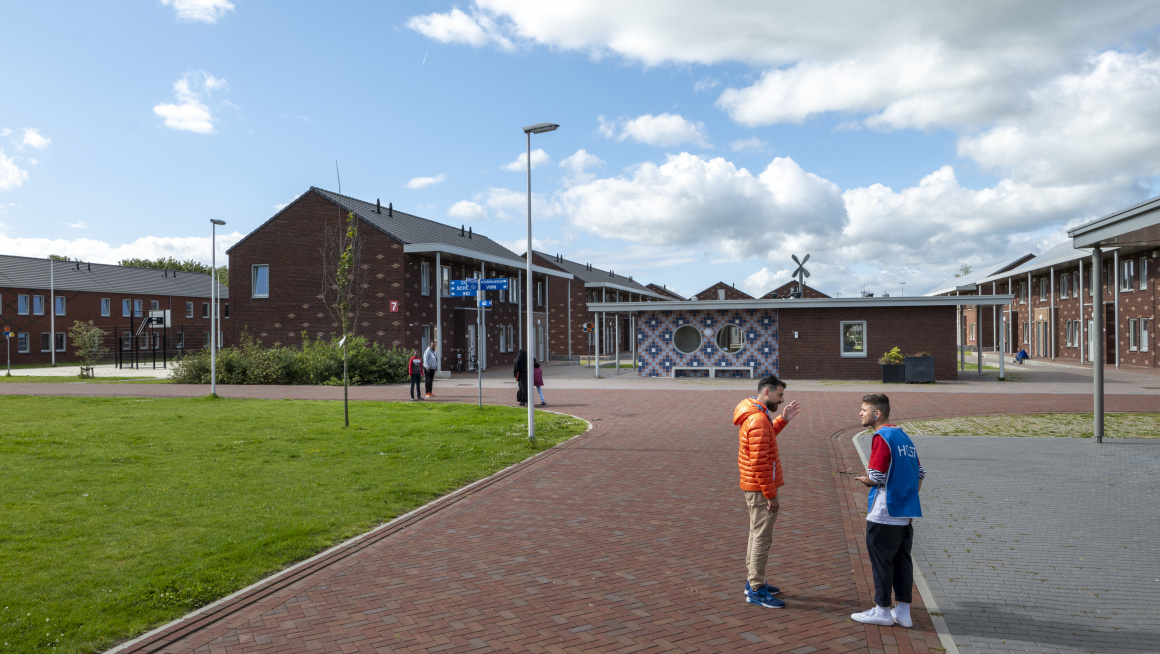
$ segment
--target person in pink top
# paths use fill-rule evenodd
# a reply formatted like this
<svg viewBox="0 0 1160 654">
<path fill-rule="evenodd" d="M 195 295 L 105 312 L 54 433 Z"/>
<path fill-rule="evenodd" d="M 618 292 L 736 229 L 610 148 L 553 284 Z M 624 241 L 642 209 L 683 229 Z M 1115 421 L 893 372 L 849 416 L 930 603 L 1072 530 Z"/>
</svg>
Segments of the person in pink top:
<svg viewBox="0 0 1160 654">
<path fill-rule="evenodd" d="M 533 359 L 534 365 L 534 383 L 535 389 L 538 393 L 541 401 L 541 406 L 546 406 L 546 402 L 542 391 L 543 381 L 543 372 L 538 360 Z"/>
</svg>

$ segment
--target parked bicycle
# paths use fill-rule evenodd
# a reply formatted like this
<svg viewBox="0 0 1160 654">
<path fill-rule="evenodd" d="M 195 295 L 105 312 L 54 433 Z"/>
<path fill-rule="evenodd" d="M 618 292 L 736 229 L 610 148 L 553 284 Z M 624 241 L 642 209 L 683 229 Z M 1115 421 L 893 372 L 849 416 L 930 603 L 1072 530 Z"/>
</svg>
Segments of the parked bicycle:
<svg viewBox="0 0 1160 654">
<path fill-rule="evenodd" d="M 451 348 L 455 353 L 456 359 L 454 368 L 456 372 L 464 372 L 464 364 L 462 352 L 462 348 Z"/>
</svg>

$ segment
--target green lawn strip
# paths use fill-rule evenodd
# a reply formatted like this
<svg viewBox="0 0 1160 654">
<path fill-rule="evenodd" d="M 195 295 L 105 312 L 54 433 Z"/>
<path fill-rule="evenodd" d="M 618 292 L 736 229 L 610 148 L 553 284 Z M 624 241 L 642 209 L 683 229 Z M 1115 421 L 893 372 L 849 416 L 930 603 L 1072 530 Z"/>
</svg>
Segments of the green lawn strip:
<svg viewBox="0 0 1160 654">
<path fill-rule="evenodd" d="M 82 378 L 73 375 L 61 376 L 29 375 L 16 375 L 8 376 L 0 375 L 0 383 L 106 383 L 110 382 L 123 383 L 169 383 L 169 379 L 163 378 L 133 377 L 121 377 L 117 376 L 105 377 Z"/>
<path fill-rule="evenodd" d="M 1031 414 L 961 417 L 903 422 L 902 426 L 909 433 L 923 435 L 1025 437 L 1093 438 L 1093 415 L 1089 413 L 1071 414 Z M 1131 439 L 1160 438 L 1160 413 L 1106 413 L 1105 418 L 1105 435 L 1110 438 L 1126 438 Z"/>
<path fill-rule="evenodd" d="M 95 652 L 175 618 L 460 487 L 546 449 L 587 429 L 581 420 L 538 412 L 536 446 L 526 442 L 526 412 L 517 408 L 425 403 L 351 402 L 351 427 L 343 429 L 341 403 L 280 400 L 87 398 L 0 396 L 4 418 L 0 435 L 0 652 Z"/>
</svg>

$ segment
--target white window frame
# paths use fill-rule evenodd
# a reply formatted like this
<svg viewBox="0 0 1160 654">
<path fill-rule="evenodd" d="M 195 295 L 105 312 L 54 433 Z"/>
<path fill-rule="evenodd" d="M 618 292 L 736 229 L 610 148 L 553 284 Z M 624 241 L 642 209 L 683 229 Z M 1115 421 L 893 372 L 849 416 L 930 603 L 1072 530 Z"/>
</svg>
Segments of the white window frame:
<svg viewBox="0 0 1160 654">
<path fill-rule="evenodd" d="M 1138 324 L 1136 319 L 1128 319 L 1128 327 L 1129 345 L 1128 347 L 1129 351 L 1138 351 Z"/>
<path fill-rule="evenodd" d="M 17 309 L 18 315 L 29 315 L 31 303 L 28 294 L 17 294 Z"/>
<path fill-rule="evenodd" d="M 184 329 L 175 332 L 175 348 L 181 350 L 179 349 L 184 349 Z"/>
<path fill-rule="evenodd" d="M 450 297 L 451 266 L 447 265 L 441 265 L 440 270 L 440 292 L 442 297 Z"/>
<path fill-rule="evenodd" d="M 150 310 L 159 310 L 159 300 L 150 300 Z"/>
<path fill-rule="evenodd" d="M 139 299 L 135 299 L 133 302 L 133 317 L 143 317 L 143 301 Z"/>
<path fill-rule="evenodd" d="M 535 288 L 536 296 L 536 306 L 543 306 L 543 282 L 536 282 Z"/>
<path fill-rule="evenodd" d="M 120 346 L 122 351 L 132 351 L 132 332 L 128 331 L 123 331 L 121 337 L 120 341 Z"/>
<path fill-rule="evenodd" d="M 509 278 L 509 288 L 511 291 L 509 294 L 509 302 L 513 304 L 519 304 L 522 292 L 522 288 L 519 282 L 519 278 Z"/>
<path fill-rule="evenodd" d="M 66 299 L 64 296 L 56 295 L 54 298 L 54 307 L 55 315 L 60 316 L 66 316 Z"/>
<path fill-rule="evenodd" d="M 1048 292 L 1049 281 L 1047 277 L 1039 277 L 1039 300 L 1042 302 L 1047 300 Z"/>
<path fill-rule="evenodd" d="M 507 331 L 505 327 L 501 327 L 499 331 L 499 348 L 501 352 L 506 352 L 507 343 L 506 341 L 507 335 Z"/>
<path fill-rule="evenodd" d="M 866 358 L 869 349 L 868 342 L 867 321 L 840 321 L 839 330 L 839 351 L 841 358 Z M 847 329 L 847 325 L 861 325 L 862 335 L 862 352 L 853 351 L 847 352 L 845 348 L 845 343 L 844 339 Z"/>
<path fill-rule="evenodd" d="M 111 317 L 111 298 L 100 298 L 100 315 L 103 317 Z"/>
<path fill-rule="evenodd" d="M 1153 319 L 1145 318 L 1141 318 L 1140 321 L 1139 331 L 1140 337 L 1140 351 L 1145 352 L 1149 351 L 1149 330 Z"/>
<path fill-rule="evenodd" d="M 431 296 L 430 262 L 426 261 L 420 261 L 420 291 L 422 296 Z"/>
<path fill-rule="evenodd" d="M 1121 269 L 1120 268 L 1121 275 L 1119 281 L 1119 291 L 1124 292 L 1132 291 L 1133 281 L 1135 277 L 1134 270 L 1134 261 L 1131 259 L 1125 259 L 1120 261 Z"/>
<path fill-rule="evenodd" d="M 721 301 L 725 300 L 725 293 L 726 293 L 725 289 L 717 289 L 717 298 L 720 302 Z"/>
<path fill-rule="evenodd" d="M 1148 259 L 1144 257 L 1139 257 L 1138 276 L 1138 290 L 1146 290 L 1148 287 L 1147 281 L 1148 267 Z"/>
<path fill-rule="evenodd" d="M 1021 281 L 1019 284 L 1019 304 L 1026 304 L 1028 299 L 1028 293 L 1027 282 Z"/>
<path fill-rule="evenodd" d="M 44 295 L 32 295 L 32 315 L 45 315 L 44 299 Z"/>
<path fill-rule="evenodd" d="M 122 317 L 131 317 L 132 314 L 131 309 L 131 299 L 122 299 L 121 303 L 122 305 Z"/>
<path fill-rule="evenodd" d="M 201 319 L 210 319 L 210 302 L 203 302 L 202 313 Z"/>
<path fill-rule="evenodd" d="M 186 308 L 186 318 L 190 319 L 194 318 L 194 302 L 190 301 L 185 302 Z"/>
<path fill-rule="evenodd" d="M 28 332 L 18 332 L 17 337 L 18 353 L 25 354 L 30 353 L 30 336 Z"/>
<path fill-rule="evenodd" d="M 1023 322 L 1023 334 L 1024 338 L 1022 342 L 1026 345 L 1030 343 L 1029 321 L 1025 320 Z"/>
<path fill-rule="evenodd" d="M 67 337 L 65 332 L 56 332 L 56 342 L 55 344 L 56 352 L 67 352 Z"/>
<path fill-rule="evenodd" d="M 251 298 L 269 298 L 270 275 L 269 264 L 253 264 L 251 267 Z M 258 285 L 258 277 L 260 268 L 265 270 L 265 293 L 258 293 L 257 287 Z"/>
</svg>

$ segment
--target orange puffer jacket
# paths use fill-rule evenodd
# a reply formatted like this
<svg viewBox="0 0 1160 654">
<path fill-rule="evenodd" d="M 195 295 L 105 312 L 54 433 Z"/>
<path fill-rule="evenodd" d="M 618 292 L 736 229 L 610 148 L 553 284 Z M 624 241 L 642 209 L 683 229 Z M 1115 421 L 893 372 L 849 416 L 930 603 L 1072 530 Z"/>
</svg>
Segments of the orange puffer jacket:
<svg viewBox="0 0 1160 654">
<path fill-rule="evenodd" d="M 788 423 L 779 415 L 771 421 L 762 406 L 753 398 L 747 398 L 736 406 L 733 423 L 739 426 L 739 441 L 738 464 L 740 475 L 740 488 L 745 491 L 762 492 L 765 497 L 770 498 L 777 496 L 777 489 L 784 484 L 776 438 Z"/>
</svg>

